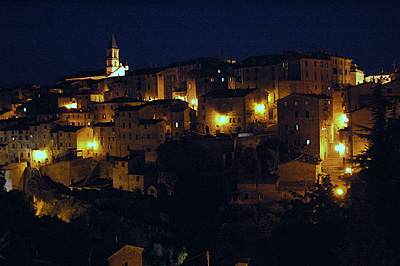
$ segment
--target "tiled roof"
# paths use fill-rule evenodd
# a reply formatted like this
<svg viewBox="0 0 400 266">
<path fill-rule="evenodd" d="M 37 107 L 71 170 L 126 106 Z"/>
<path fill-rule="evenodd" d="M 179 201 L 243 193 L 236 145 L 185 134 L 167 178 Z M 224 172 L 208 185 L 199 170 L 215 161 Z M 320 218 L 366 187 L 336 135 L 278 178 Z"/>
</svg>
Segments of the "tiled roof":
<svg viewBox="0 0 400 266">
<path fill-rule="evenodd" d="M 222 98 L 229 98 L 244 97 L 251 93 L 255 91 L 257 89 L 227 89 L 225 90 L 217 90 L 211 91 L 200 97 Z"/>
<path fill-rule="evenodd" d="M 141 119 L 140 121 L 139 119 L 139 124 L 143 125 L 152 124 L 156 124 L 161 122 L 165 120 L 161 119 Z"/>
<path fill-rule="evenodd" d="M 27 125 L 14 125 L 16 126 L 11 126 L 1 129 L 0 131 L 5 131 L 20 130 L 29 130 L 29 126 Z"/>
<path fill-rule="evenodd" d="M 298 96 L 310 97 L 314 98 L 323 99 L 334 99 L 331 97 L 326 95 L 320 94 L 306 94 L 294 93 L 292 94 L 291 94 L 287 96 L 277 100 L 280 101 L 281 101 L 289 97 Z"/>
<path fill-rule="evenodd" d="M 285 57 L 281 54 L 273 54 L 271 55 L 251 56 L 247 58 L 241 62 L 241 67 L 247 67 L 260 66 L 264 66 L 275 65 L 281 62 L 284 58 Z"/>
<path fill-rule="evenodd" d="M 114 127 L 115 125 L 115 123 L 113 122 L 100 122 L 95 124 L 94 123 L 93 127 Z"/>
<path fill-rule="evenodd" d="M 85 127 L 86 126 L 81 126 L 65 125 L 57 125 L 57 126 L 53 128 L 50 132 L 51 133 L 56 133 L 61 131 L 64 132 L 76 132 L 81 129 Z"/>
<path fill-rule="evenodd" d="M 108 101 L 102 102 L 97 102 L 94 104 L 110 103 L 117 103 L 134 102 L 143 102 L 134 98 L 126 97 L 117 97 L 119 98 L 114 98 Z"/>
<path fill-rule="evenodd" d="M 134 106 L 128 105 L 120 106 L 114 109 L 114 110 L 121 111 L 137 111 L 145 107 L 146 105 L 147 104 L 143 104 L 141 105 Z"/>
<path fill-rule="evenodd" d="M 113 48 L 118 49 L 118 47 L 114 37 L 114 35 L 112 35 L 109 43 L 107 47 L 108 48 Z"/>
<path fill-rule="evenodd" d="M 128 71 L 125 76 L 131 76 L 144 75 L 155 74 L 160 72 L 164 70 L 166 68 L 144 68 L 140 69 L 136 69 Z"/>
</svg>

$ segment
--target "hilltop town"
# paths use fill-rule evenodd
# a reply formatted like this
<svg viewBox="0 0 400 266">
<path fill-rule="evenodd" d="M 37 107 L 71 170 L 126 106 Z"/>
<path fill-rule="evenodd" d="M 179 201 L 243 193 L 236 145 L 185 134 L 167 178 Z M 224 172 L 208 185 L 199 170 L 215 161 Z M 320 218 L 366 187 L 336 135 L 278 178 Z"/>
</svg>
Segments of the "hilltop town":
<svg viewBox="0 0 400 266">
<path fill-rule="evenodd" d="M 4 173 L 6 191 L 23 190 L 33 197 L 37 216 L 55 216 L 68 223 L 95 207 L 102 211 L 101 220 L 113 217 L 112 225 L 130 227 L 119 232 L 110 231 L 108 237 L 119 237 L 119 242 L 128 244 L 108 258 L 110 265 L 115 258 L 120 264 L 119 256 L 124 252 L 132 251 L 137 255 L 145 251 L 147 262 L 162 265 L 178 265 L 188 245 L 187 239 L 199 237 L 187 225 L 199 221 L 207 215 L 214 216 L 222 206 L 252 205 L 263 203 L 276 207 L 276 202 L 295 198 L 295 194 L 304 195 L 329 178 L 332 188 L 339 198 L 350 187 L 346 179 L 353 174 L 354 159 L 366 150 L 369 142 L 359 134 L 363 129 L 373 127 L 373 114 L 370 109 L 374 97 L 374 91 L 378 86 L 387 102 L 387 114 L 398 119 L 398 98 L 400 94 L 400 72 L 394 70 L 366 76 L 351 59 L 321 51 L 305 53 L 286 51 L 281 54 L 251 56 L 240 62 L 214 57 L 193 59 L 183 62 L 174 62 L 164 67 L 139 69 L 123 64 L 116 40 L 113 35 L 106 49 L 104 69 L 77 73 L 58 79 L 53 86 L 24 85 L 0 89 L 0 164 Z M 51 205 L 58 204 L 67 199 L 74 202 L 67 207 L 52 209 Z M 119 211 L 108 217 L 105 211 Z M 247 262 L 243 259 L 230 263 Z"/>
</svg>

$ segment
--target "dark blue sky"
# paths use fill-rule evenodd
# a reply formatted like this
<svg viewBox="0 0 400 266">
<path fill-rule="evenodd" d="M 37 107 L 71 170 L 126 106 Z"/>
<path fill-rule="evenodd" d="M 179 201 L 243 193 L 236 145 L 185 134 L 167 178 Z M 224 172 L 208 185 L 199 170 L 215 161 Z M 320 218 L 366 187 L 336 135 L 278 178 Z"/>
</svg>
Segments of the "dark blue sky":
<svg viewBox="0 0 400 266">
<path fill-rule="evenodd" d="M 0 86 L 7 87 L 20 83 L 51 85 L 59 78 L 80 71 L 101 69 L 105 67 L 105 49 L 113 33 L 120 49 L 120 56 L 123 63 L 127 60 L 131 68 L 155 67 L 164 66 L 172 62 L 211 56 L 242 60 L 251 55 L 279 53 L 285 50 L 300 52 L 327 50 L 337 55 L 353 59 L 367 75 L 392 67 L 393 62 L 400 67 L 400 3 L 388 2 L 382 3 L 363 1 L 338 1 L 326 3 L 320 1 L 144 1 L 11 1 L 3 3 L 0 12 L 0 41 L 1 57 Z"/>
</svg>

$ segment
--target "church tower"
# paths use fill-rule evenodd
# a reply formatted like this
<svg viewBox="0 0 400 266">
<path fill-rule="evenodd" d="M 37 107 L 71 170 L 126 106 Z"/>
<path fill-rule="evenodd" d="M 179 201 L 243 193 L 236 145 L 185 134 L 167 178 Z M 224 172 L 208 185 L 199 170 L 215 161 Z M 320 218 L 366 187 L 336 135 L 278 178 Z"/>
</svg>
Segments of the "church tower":
<svg viewBox="0 0 400 266">
<path fill-rule="evenodd" d="M 107 66 L 106 69 L 107 74 L 110 74 L 114 72 L 120 67 L 119 56 L 119 50 L 115 40 L 114 35 L 113 36 L 112 34 L 111 39 L 107 47 L 107 53 L 106 62 Z"/>
</svg>

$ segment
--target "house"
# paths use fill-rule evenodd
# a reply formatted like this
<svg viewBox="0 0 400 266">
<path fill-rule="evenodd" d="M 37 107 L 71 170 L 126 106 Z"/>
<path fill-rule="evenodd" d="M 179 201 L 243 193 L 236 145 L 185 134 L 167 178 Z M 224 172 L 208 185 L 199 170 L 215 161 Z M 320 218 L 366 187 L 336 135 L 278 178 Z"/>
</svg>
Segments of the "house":
<svg viewBox="0 0 400 266">
<path fill-rule="evenodd" d="M 159 198 L 167 196 L 167 186 L 163 183 L 159 183 L 152 185 L 147 188 L 146 190 L 146 194 L 155 198 Z"/>
<path fill-rule="evenodd" d="M 50 138 L 55 148 L 54 152 L 52 156 L 57 156 L 62 157 L 67 155 L 71 155 L 70 152 L 72 152 L 72 156 L 81 156 L 85 158 L 92 156 L 94 151 L 93 142 L 93 129 L 89 127 L 85 126 L 57 125 L 50 130 Z"/>
<path fill-rule="evenodd" d="M 252 204 L 256 202 L 269 201 L 276 199 L 278 195 L 276 191 L 278 184 L 278 175 L 261 174 L 260 176 L 255 175 L 253 176 L 239 177 L 237 184 L 237 202 L 241 204 Z"/>
<path fill-rule="evenodd" d="M 189 108 L 188 103 L 179 99 L 167 99 L 165 100 L 155 100 L 147 103 L 145 110 L 141 112 L 141 118 L 143 119 L 147 118 L 148 119 L 161 119 L 165 120 L 166 124 L 166 133 L 168 136 L 168 138 L 178 138 L 184 136 L 188 133 L 191 128 L 192 119 L 195 115 L 193 109 Z"/>
<path fill-rule="evenodd" d="M 315 186 L 318 181 L 318 175 L 321 174 L 321 161 L 318 157 L 303 153 L 302 152 L 299 156 L 292 160 L 279 164 L 278 168 L 279 184 L 277 187 L 277 191 L 279 192 L 280 198 L 291 198 L 291 192 L 295 192 L 299 194 L 302 194 L 311 188 Z"/>
<path fill-rule="evenodd" d="M 145 68 L 143 69 L 137 69 L 126 72 L 126 75 L 122 77 L 116 77 L 106 80 L 108 89 L 108 91 L 105 91 L 105 97 L 107 101 L 116 98 L 124 96 L 136 99 L 140 101 L 149 101 L 157 99 L 165 99 L 164 86 L 164 74 L 165 76 L 164 68 Z"/>
<path fill-rule="evenodd" d="M 365 77 L 364 71 L 363 71 L 359 69 L 358 68 L 357 64 L 351 64 L 350 75 L 350 84 L 351 86 L 355 86 L 360 84 L 364 82 L 364 75 Z"/>
<path fill-rule="evenodd" d="M 144 249 L 139 247 L 128 245 L 126 245 L 113 254 L 107 259 L 109 263 L 109 266 L 142 266 L 143 264 L 143 260 L 142 256 L 143 252 Z"/>
<path fill-rule="evenodd" d="M 119 157 L 115 158 L 113 172 L 113 187 L 121 190 L 133 192 L 137 192 L 139 194 L 145 194 L 146 190 L 150 183 L 154 181 L 151 169 L 147 168 L 145 164 L 145 155 L 144 151 L 138 151 L 122 158 Z"/>
<path fill-rule="evenodd" d="M 114 122 L 115 111 L 118 107 L 128 105 L 133 106 L 137 106 L 142 104 L 144 102 L 134 99 L 135 98 L 123 97 L 119 97 L 103 102 L 99 102 L 94 104 L 94 121 L 95 123 L 102 122 Z"/>
<path fill-rule="evenodd" d="M 223 133 L 228 134 L 251 131 L 259 129 L 262 130 L 267 126 L 267 116 L 268 112 L 267 108 L 268 100 L 268 93 L 261 89 L 232 89 L 230 90 L 218 90 L 212 91 L 200 97 L 199 104 L 198 115 L 199 131 L 208 134 L 218 134 Z"/>
<path fill-rule="evenodd" d="M 332 125 L 333 115 L 333 102 L 331 97 L 323 95 L 309 94 L 299 94 L 295 93 L 278 100 L 278 126 L 279 134 L 287 144 L 293 147 L 296 153 L 301 151 L 312 155 L 318 156 L 322 159 L 327 158 L 328 152 L 332 149 L 333 139 L 333 129 Z"/>
</svg>

